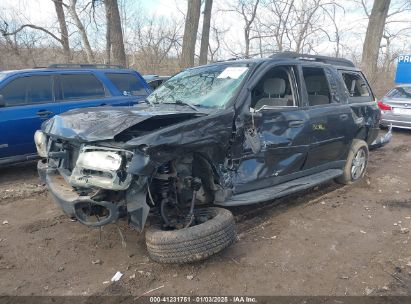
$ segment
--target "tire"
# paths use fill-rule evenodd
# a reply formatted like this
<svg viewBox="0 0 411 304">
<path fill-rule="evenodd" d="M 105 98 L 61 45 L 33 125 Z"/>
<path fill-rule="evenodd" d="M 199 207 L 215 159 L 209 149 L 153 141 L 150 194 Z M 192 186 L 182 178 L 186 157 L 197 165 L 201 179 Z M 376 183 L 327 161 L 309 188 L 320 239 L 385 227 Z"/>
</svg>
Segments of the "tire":
<svg viewBox="0 0 411 304">
<path fill-rule="evenodd" d="M 202 260 L 220 251 L 234 243 L 236 239 L 236 233 L 234 217 L 230 211 L 220 208 L 211 207 L 209 208 L 198 209 L 198 212 L 206 212 L 212 215 L 212 218 L 200 224 L 179 230 L 165 231 L 158 225 L 150 226 L 146 232 L 146 244 L 149 255 L 154 261 L 164 263 L 175 263 L 179 264 L 192 262 Z"/>
<path fill-rule="evenodd" d="M 343 170 L 343 175 L 335 179 L 336 182 L 344 185 L 351 184 L 359 180 L 364 176 L 368 162 L 369 151 L 367 143 L 364 140 L 354 139 L 351 146 L 350 150 L 348 154 L 347 160 Z M 362 153 L 363 157 L 359 157 L 364 160 L 356 163 L 360 166 L 354 174 L 353 169 L 353 164 L 357 158 L 358 159 L 360 153 Z"/>
</svg>

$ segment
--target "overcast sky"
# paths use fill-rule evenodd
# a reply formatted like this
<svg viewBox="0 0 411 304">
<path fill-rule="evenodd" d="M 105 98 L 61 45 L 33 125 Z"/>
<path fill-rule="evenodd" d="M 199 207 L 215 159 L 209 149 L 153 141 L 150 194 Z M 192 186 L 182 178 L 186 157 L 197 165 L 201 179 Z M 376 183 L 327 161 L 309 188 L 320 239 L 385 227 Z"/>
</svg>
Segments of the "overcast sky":
<svg viewBox="0 0 411 304">
<path fill-rule="evenodd" d="M 343 34 L 343 44 L 345 48 L 342 55 L 355 52 L 360 53 L 362 49 L 362 45 L 368 21 L 362 8 L 351 0 L 337 1 L 345 9 L 339 9 L 336 15 L 336 21 Z M 31 23 L 50 28 L 57 26 L 54 6 L 51 0 L 0 0 L 0 12 L 18 12 L 21 19 Z M 213 13 L 213 22 L 220 27 L 227 30 L 224 39 L 225 44 L 235 51 L 241 52 L 243 45 L 243 22 L 239 15 L 232 12 L 223 12 L 227 7 L 226 3 L 235 0 L 214 0 Z M 155 15 L 158 17 L 162 16 L 169 19 L 183 19 L 182 12 L 186 10 L 186 0 L 119 0 L 119 3 L 127 2 L 128 12 L 129 16 L 139 10 L 144 11 L 144 15 L 150 16 Z M 321 41 L 316 49 L 318 53 L 329 54 L 333 52 L 334 44 L 326 41 Z M 399 48 L 406 49 L 411 53 L 410 48 L 411 43 L 409 38 L 403 38 L 395 43 Z M 399 20 L 408 20 L 408 26 L 411 26 L 411 14 L 409 12 L 396 17 Z M 323 29 L 330 34 L 334 32 L 331 24 L 324 24 Z M 401 23 L 393 23 L 388 26 L 394 30 L 400 26 L 405 26 Z M 101 32 L 97 35 L 101 36 L 104 33 L 105 25 L 101 24 Z M 95 37 L 95 44 L 102 41 L 101 37 Z M 367 3 L 371 10 L 372 0 L 368 0 Z M 393 4 L 402 0 L 392 0 Z M 228 53 L 222 55 L 230 56 Z"/>
</svg>

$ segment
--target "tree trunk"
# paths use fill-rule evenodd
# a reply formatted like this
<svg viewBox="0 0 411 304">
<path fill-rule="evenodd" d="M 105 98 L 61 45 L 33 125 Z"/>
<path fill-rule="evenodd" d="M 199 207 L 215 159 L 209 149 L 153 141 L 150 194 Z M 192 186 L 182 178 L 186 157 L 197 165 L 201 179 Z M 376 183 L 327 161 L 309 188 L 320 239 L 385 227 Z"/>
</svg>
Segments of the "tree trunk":
<svg viewBox="0 0 411 304">
<path fill-rule="evenodd" d="M 111 27 L 110 23 L 111 19 L 111 12 L 108 5 L 105 5 L 106 15 L 106 64 L 111 64 L 111 32 L 110 34 Z"/>
<path fill-rule="evenodd" d="M 53 0 L 54 3 L 57 16 L 61 33 L 61 43 L 63 48 L 63 52 L 65 59 L 66 63 L 69 63 L 71 60 L 71 55 L 69 43 L 68 33 L 63 6 L 62 0 Z"/>
<path fill-rule="evenodd" d="M 91 48 L 87 35 L 86 31 L 76 11 L 76 6 L 77 0 L 70 0 L 70 4 L 68 7 L 69 12 L 74 21 L 76 26 L 78 29 L 80 33 L 84 48 L 85 48 L 86 53 L 87 57 L 87 61 L 90 63 L 94 63 L 94 55 Z"/>
<path fill-rule="evenodd" d="M 188 0 L 187 14 L 186 16 L 184 34 L 183 38 L 182 51 L 181 62 L 180 64 L 181 68 L 185 68 L 194 66 L 195 45 L 196 43 L 197 33 L 200 15 L 201 5 L 201 0 Z"/>
<path fill-rule="evenodd" d="M 209 41 L 210 25 L 211 15 L 213 0 L 205 0 L 205 6 L 203 20 L 202 34 L 201 41 L 200 53 L 199 64 L 202 65 L 207 64 L 208 51 Z"/>
<path fill-rule="evenodd" d="M 375 0 L 373 6 L 370 16 L 365 39 L 364 41 L 362 59 L 362 67 L 367 76 L 370 78 L 372 83 L 376 75 L 377 71 L 377 64 L 379 52 L 380 45 L 390 4 L 390 0 Z"/>
<path fill-rule="evenodd" d="M 245 52 L 244 54 L 246 59 L 247 57 L 248 59 L 249 55 L 250 45 L 249 28 L 245 28 L 244 31 L 245 47 Z"/>
<path fill-rule="evenodd" d="M 126 59 L 121 22 L 117 0 L 105 0 L 107 27 L 106 39 L 107 39 L 106 45 L 108 48 L 106 52 L 108 58 L 112 63 L 121 65 L 126 67 Z M 109 54 L 111 49 L 112 55 L 112 59 Z"/>
</svg>

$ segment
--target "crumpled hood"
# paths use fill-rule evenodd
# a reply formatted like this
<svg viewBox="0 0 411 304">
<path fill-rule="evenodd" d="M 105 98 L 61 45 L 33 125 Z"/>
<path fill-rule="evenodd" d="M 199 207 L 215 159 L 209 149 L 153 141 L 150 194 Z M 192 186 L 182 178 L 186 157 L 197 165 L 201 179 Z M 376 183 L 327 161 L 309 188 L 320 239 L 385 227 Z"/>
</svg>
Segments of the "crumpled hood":
<svg viewBox="0 0 411 304">
<path fill-rule="evenodd" d="M 155 110 L 151 107 L 147 106 L 137 106 L 135 107 L 109 107 L 89 108 L 73 110 L 53 117 L 42 125 L 42 130 L 47 134 L 66 139 L 76 139 L 84 142 L 88 142 L 113 139 L 114 136 L 131 127 L 154 116 L 162 116 L 166 117 L 173 116 L 186 116 L 194 118 L 199 113 L 195 112 L 184 112 Z"/>
</svg>

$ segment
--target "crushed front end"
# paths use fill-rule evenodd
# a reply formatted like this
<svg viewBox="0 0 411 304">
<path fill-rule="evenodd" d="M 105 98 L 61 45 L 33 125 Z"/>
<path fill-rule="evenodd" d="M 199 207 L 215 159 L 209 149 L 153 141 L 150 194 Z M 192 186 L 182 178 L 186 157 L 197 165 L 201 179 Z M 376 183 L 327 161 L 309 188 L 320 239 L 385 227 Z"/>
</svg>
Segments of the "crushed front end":
<svg viewBox="0 0 411 304">
<path fill-rule="evenodd" d="M 126 218 L 133 227 L 139 230 L 143 229 L 149 208 L 146 202 L 145 191 L 146 180 L 142 177 L 135 177 L 126 171 L 134 154 L 132 151 L 111 147 L 107 147 L 83 144 L 56 138 L 52 138 L 38 130 L 36 142 L 39 154 L 45 158 L 38 162 L 38 171 L 41 179 L 47 186 L 54 200 L 69 216 L 74 217 L 80 222 L 90 227 L 99 227 L 116 221 L 120 218 Z M 135 197 L 141 195 L 136 201 Z"/>
</svg>

